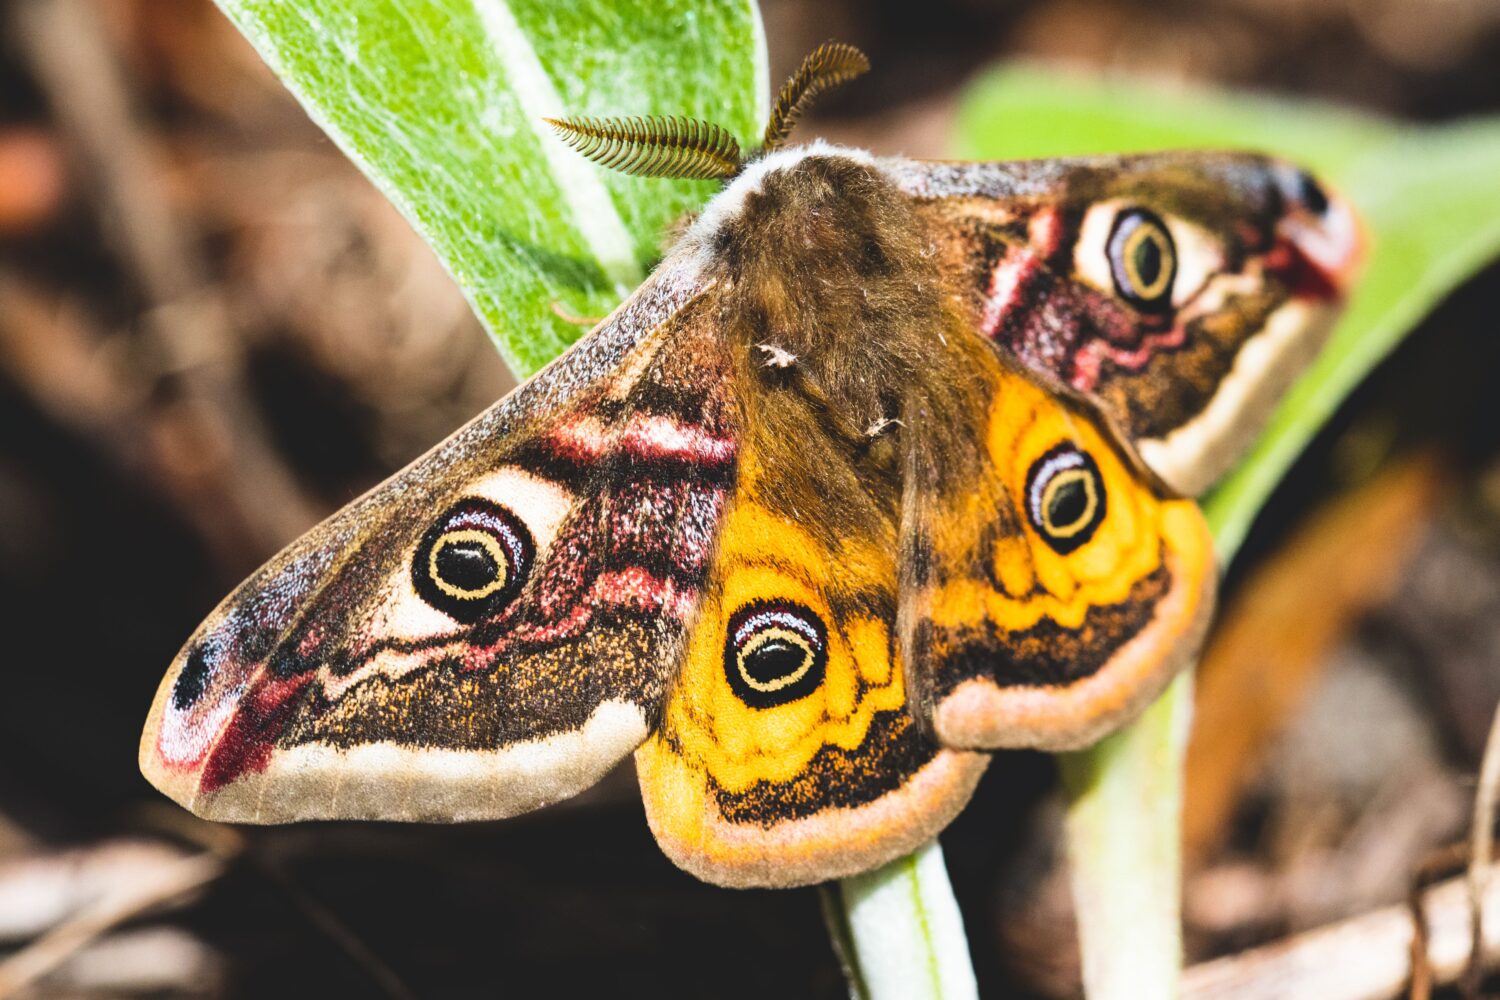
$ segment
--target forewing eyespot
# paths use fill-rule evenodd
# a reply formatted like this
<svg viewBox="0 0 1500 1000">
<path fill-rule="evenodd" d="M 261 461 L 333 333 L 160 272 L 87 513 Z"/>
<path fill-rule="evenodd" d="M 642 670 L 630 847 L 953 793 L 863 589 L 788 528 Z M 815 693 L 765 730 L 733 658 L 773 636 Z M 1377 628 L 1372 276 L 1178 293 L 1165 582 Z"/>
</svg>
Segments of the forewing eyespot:
<svg viewBox="0 0 1500 1000">
<path fill-rule="evenodd" d="M 724 669 L 731 688 L 742 701 L 755 708 L 768 708 L 798 700 L 814 692 L 823 682 L 827 660 L 827 637 L 825 628 L 818 616 L 803 606 L 787 602 L 751 604 L 741 609 L 729 620 L 724 651 Z"/>
<path fill-rule="evenodd" d="M 1025 504 L 1028 520 L 1050 547 L 1061 554 L 1070 553 L 1085 544 L 1094 534 L 1106 514 L 1107 498 L 1102 478 L 1095 462 L 1088 453 L 1071 444 L 1064 443 L 1053 448 L 1033 463 L 1027 475 Z"/>
<path fill-rule="evenodd" d="M 1136 309 L 1147 312 L 1159 312 L 1170 308 L 1177 267 L 1177 258 L 1175 244 L 1165 224 L 1154 214 L 1141 208 L 1129 208 L 1119 212 L 1106 245 L 1113 280 L 1117 293 Z"/>
<path fill-rule="evenodd" d="M 486 499 L 468 498 L 451 507 L 425 532 L 414 553 L 411 570 L 414 587 L 422 600 L 460 622 L 469 623 L 498 613 L 518 593 L 530 568 L 535 546 L 524 524 L 511 511 Z"/>
</svg>

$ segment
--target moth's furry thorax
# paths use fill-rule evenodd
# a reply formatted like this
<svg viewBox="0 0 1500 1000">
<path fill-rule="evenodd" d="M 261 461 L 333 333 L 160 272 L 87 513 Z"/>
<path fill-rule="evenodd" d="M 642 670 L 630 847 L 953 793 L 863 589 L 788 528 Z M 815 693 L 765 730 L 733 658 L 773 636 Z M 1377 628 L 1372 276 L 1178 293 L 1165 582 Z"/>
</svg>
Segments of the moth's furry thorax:
<svg viewBox="0 0 1500 1000">
<path fill-rule="evenodd" d="M 684 241 L 714 280 L 721 324 L 762 363 L 829 403 L 835 419 L 861 430 L 899 419 L 901 389 L 934 361 L 934 345 L 955 317 L 947 316 L 935 242 L 909 196 L 898 188 L 868 153 L 820 144 L 776 152 L 752 164 L 711 203 L 689 231 Z"/>
</svg>

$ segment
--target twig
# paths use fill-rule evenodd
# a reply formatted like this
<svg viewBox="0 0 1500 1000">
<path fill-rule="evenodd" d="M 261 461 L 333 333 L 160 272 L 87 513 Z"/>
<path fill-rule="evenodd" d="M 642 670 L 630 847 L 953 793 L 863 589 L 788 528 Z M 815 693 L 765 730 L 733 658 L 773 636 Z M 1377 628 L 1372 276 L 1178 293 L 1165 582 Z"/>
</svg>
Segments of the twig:
<svg viewBox="0 0 1500 1000">
<path fill-rule="evenodd" d="M 1406 902 L 1413 924 L 1413 935 L 1408 951 L 1412 968 L 1407 1000 L 1430 1000 L 1433 988 L 1433 971 L 1428 957 L 1431 937 L 1422 896 L 1422 890 L 1414 884 Z"/>
<path fill-rule="evenodd" d="M 206 885 L 218 878 L 225 870 L 225 861 L 211 852 L 171 862 L 158 868 L 153 876 L 136 885 L 113 892 L 80 911 L 20 951 L 0 962 L 0 1000 L 10 997 L 48 973 L 82 948 L 114 927 L 153 908 Z"/>
<path fill-rule="evenodd" d="M 1411 947 L 1415 931 L 1409 909 L 1403 904 L 1377 910 L 1267 946 L 1193 967 L 1182 978 L 1182 1000 L 1383 1000 L 1399 995 L 1412 976 Z M 1466 876 L 1446 881 L 1425 894 L 1422 905 L 1429 932 L 1426 951 L 1434 987 L 1457 981 L 1470 956 L 1473 924 Z M 1493 865 L 1483 873 L 1487 885 L 1481 903 L 1481 963 L 1487 965 L 1500 960 L 1500 888 L 1492 879 Z"/>
<path fill-rule="evenodd" d="M 1406 900 L 1407 910 L 1413 924 L 1413 934 L 1408 952 L 1412 966 L 1407 1000 L 1429 1000 L 1436 982 L 1429 956 L 1431 944 L 1431 933 L 1424 904 L 1424 897 L 1432 886 L 1467 865 L 1471 859 L 1468 843 L 1460 843 L 1439 851 L 1422 862 L 1411 879 Z M 1473 962 L 1477 944 L 1471 944 L 1470 961 Z M 1475 921 L 1473 926 L 1480 927 L 1482 922 Z"/>
<path fill-rule="evenodd" d="M 113 932 L 74 953 L 65 964 L 48 975 L 43 989 L 48 996 L 118 1000 L 130 997 L 216 997 L 226 995 L 226 963 L 213 947 L 184 929 L 165 926 L 152 926 Z M 37 997 L 38 989 L 26 992 L 28 998 Z"/>
<path fill-rule="evenodd" d="M 0 943 L 21 942 L 37 937 L 99 899 L 140 885 L 143 872 L 152 872 L 183 858 L 185 851 L 163 843 L 113 840 L 82 848 L 60 851 L 29 850 L 0 862 Z"/>
<path fill-rule="evenodd" d="M 835 883 L 823 883 L 817 887 L 821 914 L 829 934 L 833 950 L 843 973 L 850 1000 L 868 1000 L 870 992 L 865 983 L 842 895 Z"/>
<path fill-rule="evenodd" d="M 1483 970 L 1479 961 L 1483 931 L 1482 902 L 1486 893 L 1490 876 L 1497 797 L 1500 793 L 1500 706 L 1497 707 L 1486 742 L 1474 803 L 1470 845 L 1470 858 L 1467 875 L 1471 913 L 1471 945 L 1470 960 L 1460 981 L 1464 997 L 1478 998 Z"/>
</svg>

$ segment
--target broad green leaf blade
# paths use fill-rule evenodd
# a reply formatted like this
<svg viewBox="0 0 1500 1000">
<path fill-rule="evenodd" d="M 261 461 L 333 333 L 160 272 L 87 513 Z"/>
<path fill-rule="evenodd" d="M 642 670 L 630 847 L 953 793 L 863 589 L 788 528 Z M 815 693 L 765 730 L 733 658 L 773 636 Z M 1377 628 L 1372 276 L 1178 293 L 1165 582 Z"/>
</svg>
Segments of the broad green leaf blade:
<svg viewBox="0 0 1500 1000">
<path fill-rule="evenodd" d="M 755 0 L 385 0 L 219 0 L 221 6 L 313 117 L 410 220 L 452 272 L 518 376 L 530 375 L 584 332 L 553 313 L 554 303 L 573 315 L 603 316 L 641 280 L 657 256 L 662 236 L 679 216 L 701 205 L 715 188 L 711 183 L 631 178 L 599 168 L 569 150 L 546 130 L 542 115 L 681 114 L 715 121 L 749 144 L 765 119 L 768 93 L 764 39 Z"/>
<path fill-rule="evenodd" d="M 1204 504 L 1224 563 L 1232 558 L 1261 505 L 1305 445 L 1359 381 L 1452 289 L 1500 253 L 1500 120 L 1488 119 L 1441 127 L 1405 127 L 1326 108 L 1262 99 L 1175 91 L 1138 82 L 1087 80 L 1026 68 L 996 72 L 975 86 L 959 118 L 959 155 L 1000 159 L 1195 147 L 1254 148 L 1286 155 L 1316 170 L 1349 196 L 1363 216 L 1371 246 L 1362 280 L 1327 348 L 1283 401 L 1254 450 Z M 1062 757 L 1061 767 L 1070 797 L 1068 836 L 1086 985 L 1090 997 L 1176 996 L 1181 950 L 1179 922 L 1181 773 L 1191 708 L 1191 677 L 1183 676 L 1140 720 L 1088 751 Z"/>
</svg>

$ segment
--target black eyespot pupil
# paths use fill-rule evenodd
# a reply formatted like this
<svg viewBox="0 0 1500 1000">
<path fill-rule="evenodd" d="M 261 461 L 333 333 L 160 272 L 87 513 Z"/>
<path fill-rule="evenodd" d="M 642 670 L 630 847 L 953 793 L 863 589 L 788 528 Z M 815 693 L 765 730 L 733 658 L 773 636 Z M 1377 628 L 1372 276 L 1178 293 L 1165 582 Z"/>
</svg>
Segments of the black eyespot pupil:
<svg viewBox="0 0 1500 1000">
<path fill-rule="evenodd" d="M 1087 513 L 1089 505 L 1088 490 L 1083 481 L 1075 479 L 1061 484 L 1054 491 L 1047 510 L 1047 521 L 1056 528 L 1063 529 L 1073 526 Z"/>
<path fill-rule="evenodd" d="M 441 579 L 455 589 L 469 591 L 484 590 L 500 576 L 500 568 L 487 548 L 476 541 L 456 541 L 442 545 L 435 557 L 435 569 Z"/>
<path fill-rule="evenodd" d="M 744 657 L 743 668 L 748 676 L 757 683 L 767 684 L 796 673 L 804 664 L 808 655 L 807 650 L 789 641 L 781 639 L 772 639 L 763 643 Z"/>
<path fill-rule="evenodd" d="M 1135 268 L 1142 284 L 1146 286 L 1154 285 L 1160 277 L 1162 268 L 1162 252 L 1158 240 L 1149 236 L 1138 243 L 1135 255 Z"/>
</svg>

